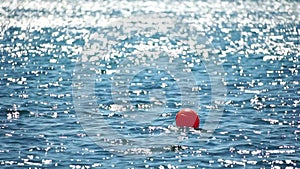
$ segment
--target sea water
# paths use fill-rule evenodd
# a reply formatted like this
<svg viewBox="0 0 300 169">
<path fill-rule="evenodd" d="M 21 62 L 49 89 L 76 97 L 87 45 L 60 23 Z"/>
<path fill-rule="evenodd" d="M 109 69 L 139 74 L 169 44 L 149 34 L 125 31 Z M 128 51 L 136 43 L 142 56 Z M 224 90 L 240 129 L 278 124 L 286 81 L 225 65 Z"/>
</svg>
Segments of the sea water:
<svg viewBox="0 0 300 169">
<path fill-rule="evenodd" d="M 111 168 L 221 168 L 229 167 L 242 168 L 300 168 L 300 145 L 299 141 L 300 127 L 299 43 L 300 35 L 299 1 L 274 2 L 270 1 L 142 1 L 90 1 L 76 0 L 48 1 L 44 0 L 24 1 L 15 1 L 5 0 L 0 2 L 0 20 L 1 26 L 0 47 L 0 168 L 92 168 L 96 167 Z M 160 16 L 156 21 L 175 18 L 177 24 L 185 23 L 197 29 L 210 45 L 209 53 L 198 54 L 189 50 L 181 40 L 189 36 L 189 28 L 182 34 L 175 31 L 157 32 L 149 36 L 141 31 L 149 31 L 145 27 L 136 33 L 137 26 L 127 34 L 123 32 L 130 17 L 132 22 L 137 21 L 136 25 L 149 23 L 153 15 Z M 174 123 L 176 113 L 186 105 L 194 106 L 201 119 L 200 127 L 204 128 L 210 121 L 209 116 L 222 106 L 220 117 L 216 120 L 217 126 L 208 139 L 202 142 L 198 131 L 183 130 L 179 132 Z M 88 77 L 90 69 L 84 69 L 84 57 L 94 33 L 104 37 L 118 37 L 117 44 L 103 45 L 100 41 L 95 51 L 106 50 L 107 55 L 91 54 L 88 59 L 93 75 Z M 84 91 L 94 96 L 86 100 L 86 113 L 79 103 L 77 98 L 84 98 L 85 93 L 77 92 L 82 84 L 93 86 Z M 110 150 L 103 143 L 111 141 L 112 136 L 112 131 L 126 138 Z M 218 62 L 211 62 L 223 72 L 216 71 L 221 78 L 220 83 L 214 82 L 213 69 L 209 69 L 209 64 L 215 56 Z M 214 104 L 216 86 L 223 87 L 221 102 Z M 125 140 L 141 140 L 129 155 L 125 149 L 132 147 Z M 139 51 L 146 55 L 155 49 L 168 52 L 160 55 L 143 56 Z M 160 143 L 150 138 L 158 138 L 165 133 L 173 133 L 172 137 L 162 138 Z M 136 58 L 127 63 L 126 59 L 134 53 Z M 98 137 L 90 128 L 89 123 L 97 129 Z M 152 144 L 154 149 L 138 149 Z M 84 76 L 93 81 L 85 84 Z M 97 127 L 98 122 L 105 122 L 105 126 L 99 124 L 101 131 Z M 120 24 L 113 28 L 112 23 Z M 182 87 L 180 80 L 186 82 Z M 162 65 L 170 67 L 161 69 Z M 91 111 L 95 106 L 97 110 Z"/>
</svg>

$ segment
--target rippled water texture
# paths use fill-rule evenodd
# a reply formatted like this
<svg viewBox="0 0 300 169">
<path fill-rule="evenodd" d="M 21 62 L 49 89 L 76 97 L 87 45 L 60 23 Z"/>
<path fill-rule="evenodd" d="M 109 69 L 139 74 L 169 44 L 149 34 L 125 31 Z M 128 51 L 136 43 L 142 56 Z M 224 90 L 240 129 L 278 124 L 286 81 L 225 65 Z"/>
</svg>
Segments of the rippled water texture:
<svg viewBox="0 0 300 169">
<path fill-rule="evenodd" d="M 0 134 L 0 168 L 35 168 L 91 168 L 95 167 L 112 168 L 223 168 L 227 167 L 246 168 L 300 168 L 300 145 L 299 141 L 300 127 L 300 64 L 299 60 L 300 40 L 300 2 L 296 1 L 273 2 L 269 1 L 183 1 L 115 1 L 103 2 L 99 1 L 67 0 L 56 1 L 38 0 L 31 1 L 1 0 L 0 5 Z M 106 138 L 96 141 L 85 127 L 86 121 L 81 118 L 82 113 L 88 115 L 92 113 L 87 107 L 86 112 L 76 112 L 75 91 L 81 84 L 76 81 L 80 75 L 85 76 L 87 72 L 81 72 L 80 66 L 84 61 L 83 54 L 95 33 L 111 38 L 124 30 L 121 21 L 129 17 L 150 16 L 157 13 L 169 18 L 177 18 L 176 22 L 191 25 L 210 42 L 209 52 L 198 55 L 192 52 L 181 43 L 182 37 L 189 37 L 190 30 L 167 32 L 158 32 L 150 36 L 132 31 L 129 36 L 118 36 L 118 44 L 104 47 L 110 54 L 88 62 L 93 66 L 93 97 L 98 113 L 94 119 L 104 119 L 111 131 L 116 131 L 122 135 L 127 135 L 131 140 L 149 138 L 154 138 L 165 132 L 176 134 L 183 140 L 174 143 L 167 139 L 163 141 L 164 147 L 154 147 L 145 154 L 130 156 L 117 154 L 101 146 L 102 141 L 112 141 Z M 191 78 L 195 84 L 190 92 L 196 92 L 198 100 L 193 104 L 201 119 L 200 127 L 204 127 L 209 120 L 209 114 L 224 104 L 224 110 L 218 126 L 210 139 L 204 142 L 199 142 L 200 137 L 196 131 L 185 131 L 175 132 L 174 122 L 176 114 L 183 106 L 182 98 L 190 95 L 190 100 L 195 100 L 195 96 L 180 88 L 180 84 L 173 75 L 186 75 L 181 72 L 189 72 L 192 76 L 177 77 L 184 80 Z M 154 65 L 142 70 L 138 68 L 133 76 L 126 76 L 125 65 L 128 55 L 150 47 L 160 47 L 169 52 L 176 51 L 174 55 L 185 65 L 184 69 L 160 70 Z M 204 60 L 215 60 L 211 53 L 219 58 L 214 63 L 224 70 L 219 75 L 223 77 L 222 84 L 226 86 L 224 102 L 215 104 L 213 90 L 215 83 Z M 142 119 L 149 110 L 156 116 Z M 113 28 L 108 26 L 113 22 L 118 22 L 121 26 Z M 140 60 L 132 60 L 131 65 L 138 64 L 143 60 L 141 56 Z M 168 54 L 154 56 L 163 60 Z M 126 90 L 120 87 L 125 82 L 128 83 Z M 149 145 L 156 140 L 151 140 L 140 146 Z M 133 153 L 139 154 L 142 149 L 134 149 Z M 90 100 L 86 99 L 86 105 L 94 105 Z M 126 145 L 128 140 L 124 139 L 120 145 Z M 159 65 L 168 65 L 161 62 L 155 62 Z M 106 133 L 105 137 L 110 137 L 111 133 Z M 151 58 L 145 63 L 152 63 Z M 117 80 L 125 77 L 125 81 Z M 91 121 L 92 125 L 99 121 Z M 165 146 L 168 142 L 171 147 Z"/>
</svg>

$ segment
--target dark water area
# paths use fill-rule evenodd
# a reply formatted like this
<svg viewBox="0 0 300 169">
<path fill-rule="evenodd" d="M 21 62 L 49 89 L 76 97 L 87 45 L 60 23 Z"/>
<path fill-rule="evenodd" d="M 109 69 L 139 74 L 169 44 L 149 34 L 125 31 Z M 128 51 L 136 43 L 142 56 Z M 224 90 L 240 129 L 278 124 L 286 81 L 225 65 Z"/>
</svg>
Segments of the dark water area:
<svg viewBox="0 0 300 169">
<path fill-rule="evenodd" d="M 173 1 L 112 1 L 108 2 L 92 1 L 44 1 L 6 1 L 0 2 L 0 21 L 1 25 L 0 46 L 0 168 L 113 168 L 224 168 L 228 167 L 241 168 L 300 168 L 300 144 L 299 140 L 300 128 L 300 80 L 299 70 L 300 36 L 299 1 L 274 2 L 270 1 L 210 1 L 189 1 L 185 2 Z M 210 139 L 205 142 L 199 142 L 199 135 L 188 131 L 184 140 L 178 142 L 183 148 L 158 148 L 146 155 L 136 151 L 134 156 L 121 155 L 108 151 L 92 138 L 83 124 L 80 114 L 76 109 L 74 90 L 74 77 L 77 77 L 76 67 L 83 56 L 83 52 L 90 39 L 90 34 L 97 33 L 109 35 L 119 31 L 104 27 L 115 19 L 152 14 L 163 13 L 181 18 L 186 22 L 192 24 L 205 34 L 218 58 L 224 71 L 222 75 L 226 87 L 223 113 L 218 125 Z M 130 135 L 131 139 L 152 137 L 166 131 L 173 132 L 176 113 L 183 107 L 180 103 L 183 95 L 179 84 L 171 74 L 181 73 L 179 69 L 172 72 L 158 70 L 154 67 L 140 70 L 132 76 L 127 75 L 130 81 L 127 91 L 128 101 L 118 97 L 117 92 L 121 82 L 116 80 L 120 66 L 126 58 L 126 54 L 136 52 L 138 47 L 147 49 L 147 45 L 167 46 L 172 50 L 184 45 L 174 39 L 168 39 L 171 35 L 166 33 L 144 36 L 133 32 L 132 37 L 125 38 L 113 47 L 109 56 L 91 62 L 97 66 L 93 92 L 95 96 L 100 115 L 112 129 L 123 135 Z M 212 88 L 213 82 L 207 71 L 207 66 L 200 57 L 192 53 L 180 51 L 178 55 L 188 67 L 195 81 L 199 98 L 196 110 L 201 119 L 200 128 L 208 121 L 209 112 L 214 111 Z M 124 108 L 114 102 L 118 99 L 131 106 L 128 114 L 122 114 Z M 143 118 L 152 107 L 155 114 L 153 119 Z M 127 115 L 143 119 L 141 123 L 126 117 Z M 164 59 L 165 55 L 156 57 Z M 189 77 L 179 77 L 184 80 Z M 123 79 L 123 74 L 118 75 Z"/>
</svg>

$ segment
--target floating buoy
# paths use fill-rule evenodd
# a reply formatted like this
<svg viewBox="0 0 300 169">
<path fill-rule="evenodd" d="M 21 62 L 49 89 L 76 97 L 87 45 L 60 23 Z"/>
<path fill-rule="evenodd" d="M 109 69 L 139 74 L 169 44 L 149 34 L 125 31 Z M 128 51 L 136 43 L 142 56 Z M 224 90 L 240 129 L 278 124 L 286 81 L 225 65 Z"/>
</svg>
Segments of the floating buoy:
<svg viewBox="0 0 300 169">
<path fill-rule="evenodd" d="M 177 113 L 176 118 L 176 126 L 181 127 L 188 127 L 199 128 L 199 126 L 200 120 L 198 115 L 194 110 L 187 108 L 185 108 L 181 110 Z"/>
</svg>

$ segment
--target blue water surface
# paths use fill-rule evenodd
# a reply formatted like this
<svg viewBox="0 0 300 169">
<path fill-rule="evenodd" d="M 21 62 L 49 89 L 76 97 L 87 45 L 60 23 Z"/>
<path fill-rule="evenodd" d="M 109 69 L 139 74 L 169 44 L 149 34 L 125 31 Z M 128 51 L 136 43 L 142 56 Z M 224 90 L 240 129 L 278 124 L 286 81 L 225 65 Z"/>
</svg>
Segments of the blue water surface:
<svg viewBox="0 0 300 169">
<path fill-rule="evenodd" d="M 98 168 L 224 168 L 228 167 L 241 168 L 300 168 L 300 145 L 299 141 L 300 127 L 300 72 L 300 34 L 299 1 L 284 1 L 280 2 L 266 1 L 158 1 L 117 1 L 113 0 L 108 2 L 76 0 L 49 1 L 45 0 L 23 1 L 13 1 L 5 0 L 0 2 L 0 21 L 1 25 L 0 46 L 0 168 Z M 90 138 L 82 126 L 74 107 L 73 96 L 73 79 L 76 64 L 81 57 L 85 46 L 89 41 L 89 35 L 96 32 L 103 33 L 105 25 L 112 19 L 119 19 L 133 15 L 138 16 L 152 13 L 164 13 L 188 20 L 199 26 L 201 30 L 210 41 L 220 59 L 224 74 L 226 88 L 225 107 L 218 127 L 207 142 L 199 143 L 196 135 L 188 133 L 189 140 L 178 144 L 185 147 L 178 150 L 165 150 L 153 155 L 121 156 L 105 150 Z M 180 88 L 170 73 L 153 68 L 141 71 L 132 78 L 128 89 L 130 102 L 135 110 L 146 114 L 148 110 L 139 110 L 139 105 L 151 104 L 150 91 L 164 91 L 166 100 L 165 109 L 158 113 L 159 117 L 149 124 L 139 124 L 123 118 L 122 113 L 117 111 L 112 114 L 109 108 L 113 103 L 112 92 L 112 78 L 118 65 L 125 57 L 111 55 L 109 60 L 98 60 L 99 72 L 96 77 L 95 86 L 95 95 L 100 108 L 111 127 L 123 134 L 157 134 L 163 128 L 174 125 L 175 115 L 181 108 L 180 101 L 181 97 Z M 201 120 L 200 128 L 204 124 L 212 105 L 211 82 L 203 62 L 195 62 L 191 69 L 199 90 L 199 106 L 197 110 Z M 167 34 L 158 34 L 152 37 L 143 37 L 136 34 L 132 39 L 126 39 L 115 46 L 114 51 L 131 53 L 133 49 L 123 44 L 128 43 L 133 44 L 158 40 Z M 189 62 L 198 57 L 192 54 L 186 56 L 183 53 L 180 57 Z M 148 91 L 146 93 L 137 95 L 136 90 Z M 169 42 L 175 46 L 179 44 L 174 40 Z M 144 85 L 134 85 L 140 83 Z"/>
</svg>

